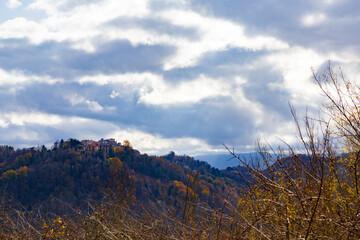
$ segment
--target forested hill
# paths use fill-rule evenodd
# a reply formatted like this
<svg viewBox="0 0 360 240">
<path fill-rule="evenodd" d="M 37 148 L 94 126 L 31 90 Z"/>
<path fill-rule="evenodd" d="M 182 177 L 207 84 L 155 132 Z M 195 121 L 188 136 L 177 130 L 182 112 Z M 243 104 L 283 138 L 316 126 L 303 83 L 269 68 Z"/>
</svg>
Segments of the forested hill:
<svg viewBox="0 0 360 240">
<path fill-rule="evenodd" d="M 195 200 L 211 206 L 220 207 L 226 197 L 234 200 L 238 199 L 238 195 L 241 190 L 242 180 L 237 171 L 241 171 L 246 177 L 247 170 L 243 168 L 220 170 L 213 168 L 205 162 L 198 161 L 188 156 L 178 156 L 172 152 L 164 156 L 150 156 L 133 149 L 129 141 L 125 141 L 121 144 L 112 139 L 98 141 L 69 139 L 70 140 L 57 142 L 49 150 L 44 146 L 16 150 L 10 146 L 0 146 L 0 189 L 4 199 L 15 206 L 21 206 L 30 210 L 40 206 L 44 209 L 62 213 L 67 211 L 68 206 L 79 208 L 86 207 L 89 201 L 100 201 L 114 192 L 127 197 L 132 196 L 136 203 L 149 207 L 164 204 L 176 207 L 180 204 L 181 199 L 186 198 L 190 189 Z"/>
</svg>

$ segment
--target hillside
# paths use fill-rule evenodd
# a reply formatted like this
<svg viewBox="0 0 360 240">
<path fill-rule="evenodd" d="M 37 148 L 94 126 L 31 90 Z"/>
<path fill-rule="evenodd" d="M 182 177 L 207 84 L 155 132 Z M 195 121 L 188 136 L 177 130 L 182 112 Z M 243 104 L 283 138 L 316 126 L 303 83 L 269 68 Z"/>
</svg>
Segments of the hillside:
<svg viewBox="0 0 360 240">
<path fill-rule="evenodd" d="M 121 144 L 112 139 L 96 141 L 69 139 L 70 140 L 57 142 L 49 150 L 46 146 L 15 150 L 12 146 L 0 146 L 0 190 L 8 204 L 25 207 L 28 211 L 41 207 L 44 211 L 59 214 L 71 214 L 72 208 L 87 209 L 89 201 L 99 202 L 112 192 L 128 197 L 132 196 L 135 200 L 133 209 L 140 209 L 140 207 L 151 208 L 164 205 L 180 209 L 182 200 L 186 198 L 187 186 L 192 188 L 196 201 L 212 207 L 221 207 L 227 197 L 236 204 L 242 184 L 242 180 L 237 171 L 247 172 L 245 168 L 221 170 L 211 167 L 208 163 L 199 161 L 187 156 L 177 156 L 173 151 L 164 156 L 149 156 L 133 149 L 128 141 Z"/>
</svg>

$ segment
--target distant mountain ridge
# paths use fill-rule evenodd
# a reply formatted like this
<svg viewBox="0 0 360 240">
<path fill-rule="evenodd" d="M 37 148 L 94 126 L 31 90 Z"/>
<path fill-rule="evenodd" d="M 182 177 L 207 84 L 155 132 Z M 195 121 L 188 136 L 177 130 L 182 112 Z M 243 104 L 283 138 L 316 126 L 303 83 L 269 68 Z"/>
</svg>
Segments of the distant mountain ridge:
<svg viewBox="0 0 360 240">
<path fill-rule="evenodd" d="M 229 167 L 234 167 L 241 166 L 245 165 L 241 163 L 239 159 L 235 158 L 229 153 L 223 153 L 221 154 L 216 154 L 198 155 L 194 156 L 194 160 L 195 159 L 209 163 L 211 166 L 217 168 L 221 170 L 227 169 Z M 257 163 L 258 159 L 263 169 L 265 166 L 262 162 L 262 160 L 260 154 L 256 152 L 251 152 L 249 153 L 241 153 L 239 154 L 240 158 L 246 161 L 247 162 L 251 162 L 253 161 Z"/>
</svg>

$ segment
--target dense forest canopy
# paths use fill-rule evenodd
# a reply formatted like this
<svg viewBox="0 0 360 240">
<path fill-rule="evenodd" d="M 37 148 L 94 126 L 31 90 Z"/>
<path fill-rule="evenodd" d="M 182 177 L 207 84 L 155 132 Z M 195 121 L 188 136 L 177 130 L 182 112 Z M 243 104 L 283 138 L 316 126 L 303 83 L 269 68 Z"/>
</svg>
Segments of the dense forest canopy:
<svg viewBox="0 0 360 240">
<path fill-rule="evenodd" d="M 210 204 L 221 205 L 223 197 L 232 190 L 233 199 L 237 197 L 235 189 L 240 186 L 242 181 L 234 169 L 220 170 L 211 167 L 207 163 L 198 161 L 188 156 L 178 156 L 173 152 L 161 157 L 144 155 L 132 148 L 130 143 L 127 139 L 123 144 L 118 143 L 113 139 L 102 139 L 98 141 L 69 139 L 56 142 L 49 150 L 45 146 L 14 150 L 12 146 L 0 146 L 1 188 L 7 198 L 30 209 L 41 205 L 56 210 L 56 206 L 61 205 L 56 199 L 66 202 L 73 205 L 86 207 L 87 200 L 101 200 L 104 196 L 104 189 L 112 184 L 114 174 L 120 174 L 119 178 L 127 177 L 126 184 L 133 185 L 136 198 L 144 203 L 155 201 L 176 201 L 174 196 L 185 189 L 190 176 L 197 174 L 198 178 L 196 193 L 199 199 Z M 163 194 L 167 195 L 165 200 Z"/>
</svg>

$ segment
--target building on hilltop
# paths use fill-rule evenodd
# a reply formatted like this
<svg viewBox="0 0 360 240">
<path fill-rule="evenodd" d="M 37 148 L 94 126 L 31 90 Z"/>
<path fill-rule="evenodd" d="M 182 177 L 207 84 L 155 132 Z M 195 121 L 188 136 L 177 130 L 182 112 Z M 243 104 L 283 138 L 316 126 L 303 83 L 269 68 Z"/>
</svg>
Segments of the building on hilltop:
<svg viewBox="0 0 360 240">
<path fill-rule="evenodd" d="M 99 143 L 92 140 L 82 140 L 81 142 L 83 146 L 85 151 L 98 151 L 99 149 Z"/>
<path fill-rule="evenodd" d="M 106 139 L 101 138 L 98 142 L 100 145 L 105 146 L 119 146 L 122 144 L 118 143 L 117 142 L 114 138 Z"/>
<path fill-rule="evenodd" d="M 106 139 L 101 138 L 99 141 L 87 140 L 82 140 L 81 142 L 83 146 L 85 151 L 98 151 L 100 150 L 104 152 L 104 159 L 109 157 L 110 155 L 110 148 L 119 147 L 121 147 L 121 143 L 118 143 L 114 138 Z"/>
</svg>

